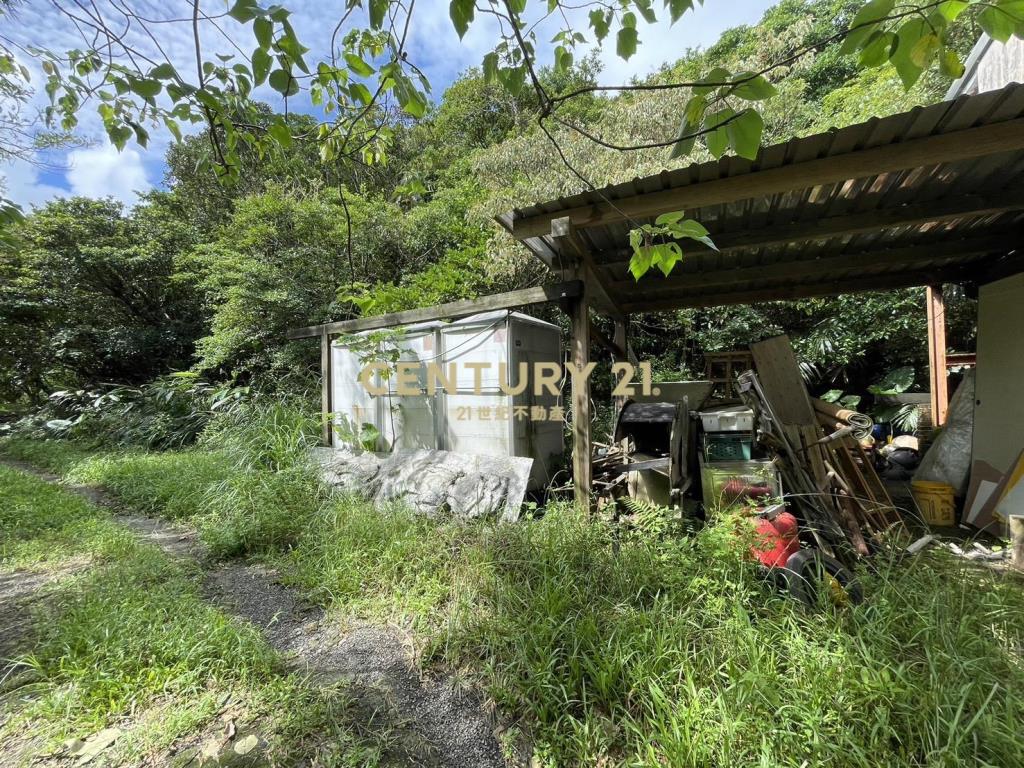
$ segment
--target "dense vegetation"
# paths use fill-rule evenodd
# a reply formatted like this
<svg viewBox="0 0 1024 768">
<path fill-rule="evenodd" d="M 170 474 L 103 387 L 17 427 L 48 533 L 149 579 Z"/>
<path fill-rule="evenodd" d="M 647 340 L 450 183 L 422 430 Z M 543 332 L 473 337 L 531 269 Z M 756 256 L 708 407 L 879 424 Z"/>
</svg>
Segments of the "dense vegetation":
<svg viewBox="0 0 1024 768">
<path fill-rule="evenodd" d="M 624 523 L 583 518 L 575 507 L 558 503 L 515 526 L 420 518 L 401 506 L 381 510 L 325 488 L 309 455 L 319 431 L 310 394 L 316 391 L 320 355 L 313 344 L 285 342 L 287 327 L 416 307 L 544 282 L 543 267 L 493 224 L 493 215 L 524 203 L 579 191 L 581 182 L 536 124 L 541 107 L 530 89 L 508 89 L 470 69 L 431 108 L 389 115 L 386 165 L 344 154 L 323 163 L 315 145 L 289 138 L 318 128 L 318 118 L 239 103 L 238 122 L 280 137 L 276 151 L 242 141 L 231 149 L 234 172 L 220 181 L 208 170 L 223 135 L 187 137 L 168 151 L 166 184 L 129 209 L 109 199 L 56 200 L 36 210 L 0 240 L 0 423 L 0 456 L 46 468 L 67 482 L 104 488 L 131 510 L 192 526 L 214 560 L 245 559 L 273 568 L 283 580 L 339 617 L 388 622 L 408 630 L 422 664 L 461 671 L 495 702 L 506 753 L 526 748 L 533 765 L 728 765 L 931 766 L 1024 764 L 1024 741 L 1013 727 L 1024 715 L 1020 585 L 935 550 L 891 562 L 880 556 L 859 574 L 868 597 L 864 604 L 810 612 L 778 594 L 747 559 L 749 520 L 712 511 L 707 524 L 687 523 L 654 507 Z M 339 686 L 312 689 L 292 675 L 254 627 L 232 620 L 203 597 L 200 567 L 139 543 L 104 510 L 33 477 L 0 465 L 0 573 L 51 579 L 26 621 L 34 653 L 18 658 L 33 696 L 2 698 L 4 745 L 28 739 L 47 745 L 114 723 L 142 723 L 111 756 L 132 765 L 212 727 L 225 696 L 266 724 L 272 764 L 373 765 L 389 735 L 355 733 L 346 719 L 348 700 Z M 922 291 L 903 291 L 635 317 L 634 346 L 666 379 L 700 376 L 705 352 L 738 348 L 778 331 L 793 336 L 813 388 L 858 393 L 896 367 L 905 387 L 923 378 L 926 337 Z M 779 94 L 762 105 L 769 143 L 936 101 L 949 83 L 949 71 L 929 70 L 907 91 L 892 65 L 869 70 L 833 47 L 800 56 L 770 75 Z M 864 0 L 783 0 L 755 26 L 730 29 L 708 50 L 691 50 L 648 81 L 669 84 L 715 70 L 754 71 L 845 29 Z M 611 143 L 673 142 L 688 93 L 666 90 L 573 98 L 560 115 Z M 547 126 L 562 153 L 591 183 L 610 183 L 710 158 L 705 147 L 673 160 L 665 148 L 626 153 L 599 147 L 568 127 Z M 557 95 L 597 82 L 598 60 L 585 58 L 538 74 L 547 93 Z M 973 303 L 954 289 L 946 313 L 953 347 L 973 345 Z M 943 43 L 964 56 L 973 41 L 960 31 Z"/>
<path fill-rule="evenodd" d="M 7 440 L 0 451 L 62 473 L 73 482 L 103 485 L 132 507 L 194 525 L 215 554 L 258 558 L 340 616 L 388 621 L 412 630 L 423 662 L 462 669 L 500 706 L 506 750 L 532 744 L 535 765 L 765 765 L 892 766 L 1019 765 L 1024 758 L 1024 743 L 1011 726 L 1024 715 L 1020 585 L 938 550 L 901 561 L 878 560 L 860 575 L 869 598 L 862 605 L 811 613 L 776 593 L 743 556 L 747 523 L 730 515 L 685 536 L 674 535 L 678 519 L 652 513 L 630 527 L 583 517 L 570 505 L 553 505 L 544 517 L 514 526 L 424 519 L 400 507 L 378 511 L 361 499 L 328 495 L 306 462 L 316 427 L 295 412 L 260 410 L 215 418 L 195 449 L 179 452 L 94 454 L 71 442 Z M 88 548 L 92 539 L 74 531 L 106 523 L 58 508 L 34 518 L 17 502 L 4 506 L 4 561 L 24 562 L 69 540 Z M 141 625 L 131 606 L 114 603 L 132 631 L 163 647 L 213 615 L 196 616 L 188 598 L 168 626 Z M 58 639 L 101 630 L 107 618 L 96 615 L 87 590 L 53 632 Z M 91 695 L 98 673 L 47 667 L 52 640 L 37 663 L 54 690 L 75 673 L 74 700 Z M 221 679 L 219 644 L 232 639 L 227 627 L 205 634 L 200 656 L 202 673 Z M 159 602 L 179 584 L 175 579 L 133 600 Z M 139 684 L 120 670 L 106 685 L 126 691 Z M 235 676 L 266 662 L 256 649 Z M 113 696 L 103 709 L 115 718 L 124 699 Z M 24 480 L 12 484 L 14 494 L 34 484 Z M 169 565 L 149 565 L 147 579 Z M 116 632 L 114 642 L 129 645 L 125 632 Z"/>
<path fill-rule="evenodd" d="M 575 191 L 580 184 L 535 124 L 536 106 L 527 93 L 517 97 L 469 70 L 422 119 L 396 118 L 389 164 L 319 163 L 300 141 L 266 159 L 242 154 L 243 171 L 235 182 L 220 184 L 200 163 L 212 151 L 203 137 L 187 138 L 169 151 L 166 191 L 150 193 L 131 211 L 109 200 L 72 199 L 52 202 L 31 214 L 19 232 L 21 244 L 0 254 L 0 401 L 35 404 L 49 392 L 115 383 L 140 385 L 171 371 L 191 370 L 208 381 L 279 393 L 307 392 L 318 369 L 312 344 L 286 343 L 282 332 L 290 326 L 419 306 L 533 284 L 543 279 L 541 266 L 495 227 L 490 217 L 522 203 Z M 637 353 L 656 359 L 662 375 L 677 377 L 701 372 L 703 351 L 742 347 L 756 335 L 787 331 L 795 337 L 803 359 L 814 365 L 820 388 L 860 389 L 892 368 L 910 363 L 924 377 L 924 311 L 920 290 L 685 312 L 637 318 Z M 937 100 L 949 80 L 931 71 L 906 92 L 893 68 L 858 70 L 855 59 L 830 49 L 801 57 L 778 76 L 779 96 L 765 103 L 766 141 L 776 141 Z M 754 69 L 834 33 L 859 5 L 855 0 L 786 0 L 766 14 L 759 26 L 730 29 L 709 50 L 691 51 L 651 80 L 669 82 L 718 67 Z M 608 141 L 670 139 L 684 94 L 667 91 L 575 99 L 571 118 Z M 555 136 L 565 155 L 597 185 L 708 157 L 700 147 L 692 158 L 669 160 L 664 149 L 627 153 L 600 148 L 567 128 Z M 542 73 L 547 89 L 556 94 L 595 81 L 598 64 L 585 58 L 567 71 Z M 973 335 L 973 306 L 956 295 L 948 312 L 953 346 L 968 349 Z M 307 117 L 288 116 L 296 132 L 309 125 Z M 963 54 L 971 43 L 966 39 L 954 41 Z M 274 117 L 265 109 L 254 120 Z"/>
</svg>

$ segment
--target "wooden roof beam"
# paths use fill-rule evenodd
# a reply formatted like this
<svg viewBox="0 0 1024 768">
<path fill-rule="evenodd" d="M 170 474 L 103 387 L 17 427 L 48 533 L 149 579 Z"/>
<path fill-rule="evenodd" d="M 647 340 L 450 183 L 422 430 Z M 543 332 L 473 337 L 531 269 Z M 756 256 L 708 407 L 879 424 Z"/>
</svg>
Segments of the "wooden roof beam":
<svg viewBox="0 0 1024 768">
<path fill-rule="evenodd" d="M 972 194 L 815 219 L 806 221 L 772 224 L 756 230 L 719 232 L 711 235 L 719 252 L 725 253 L 741 250 L 879 231 L 904 226 L 910 226 L 941 222 L 967 217 L 979 217 L 1024 209 L 1024 189 L 1012 189 L 983 195 Z M 599 253 L 597 259 L 601 267 L 627 262 L 632 253 L 631 249 L 623 248 L 613 254 L 605 254 L 604 260 Z M 687 255 L 714 253 L 713 249 L 693 241 L 685 244 Z"/>
<path fill-rule="evenodd" d="M 703 292 L 717 288 L 727 288 L 741 282 L 797 280 L 819 276 L 826 277 L 843 270 L 858 270 L 892 266 L 906 271 L 940 260 L 1011 251 L 1017 244 L 1008 232 L 992 236 L 955 240 L 943 240 L 884 250 L 870 249 L 861 251 L 822 255 L 817 257 L 757 266 L 684 273 L 678 270 L 669 277 L 652 274 L 635 283 L 630 276 L 614 284 L 624 303 L 629 303 L 632 298 L 628 293 L 642 292 L 645 297 L 656 298 L 673 290 L 698 289 Z"/>
<path fill-rule="evenodd" d="M 522 239 L 549 234 L 552 218 L 567 217 L 579 229 L 633 219 L 647 218 L 671 211 L 726 203 L 925 166 L 958 161 L 1024 149 L 1024 118 L 1010 120 L 846 153 L 742 174 L 609 201 L 603 200 L 550 214 L 514 216 L 511 223 L 513 236 Z"/>
<path fill-rule="evenodd" d="M 582 296 L 583 286 L 577 279 L 564 282 L 502 293 L 477 299 L 457 301 L 430 307 L 287 330 L 286 335 L 288 339 L 316 338 L 323 334 L 334 335 L 395 327 L 436 320 L 455 319 L 479 313 L 549 303 Z"/>
<path fill-rule="evenodd" d="M 973 282 L 976 276 L 970 268 L 959 267 L 947 268 L 938 270 L 923 270 L 858 278 L 736 291 L 681 295 L 673 299 L 650 300 L 624 304 L 624 310 L 632 312 L 658 312 L 689 308 L 703 308 L 719 306 L 790 300 L 874 291 L 882 291 L 933 284 Z M 1024 271 L 1024 263 L 1019 268 Z"/>
<path fill-rule="evenodd" d="M 603 277 L 595 262 L 592 252 L 573 225 L 568 217 L 552 219 L 550 235 L 553 241 L 558 244 L 560 252 L 575 259 L 575 264 L 571 267 L 577 272 L 575 276 L 584 280 L 592 303 L 595 309 L 616 318 L 623 317 L 608 283 Z"/>
</svg>

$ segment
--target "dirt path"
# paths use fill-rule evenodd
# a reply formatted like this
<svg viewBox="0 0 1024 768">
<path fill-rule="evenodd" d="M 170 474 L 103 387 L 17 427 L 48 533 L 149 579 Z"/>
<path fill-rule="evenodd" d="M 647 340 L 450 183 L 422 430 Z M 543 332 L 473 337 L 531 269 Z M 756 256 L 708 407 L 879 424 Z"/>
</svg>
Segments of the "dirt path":
<svg viewBox="0 0 1024 768">
<path fill-rule="evenodd" d="M 304 601 L 297 590 L 279 584 L 275 573 L 254 563 L 213 563 L 194 530 L 152 518 L 129 514 L 112 498 L 96 488 L 64 485 L 67 489 L 113 511 L 116 520 L 173 557 L 194 559 L 204 566 L 206 595 L 224 610 L 255 625 L 295 669 L 308 673 L 312 682 L 323 684 L 346 682 L 355 699 L 359 716 L 376 730 L 386 730 L 394 740 L 393 756 L 405 765 L 463 768 L 505 768 L 492 719 L 484 710 L 480 699 L 459 685 L 454 678 L 422 675 L 412 662 L 410 644 L 393 628 L 362 624 L 343 628 L 328 619 L 323 609 Z M 61 479 L 25 463 L 3 459 L 3 463 L 55 483 Z"/>
</svg>

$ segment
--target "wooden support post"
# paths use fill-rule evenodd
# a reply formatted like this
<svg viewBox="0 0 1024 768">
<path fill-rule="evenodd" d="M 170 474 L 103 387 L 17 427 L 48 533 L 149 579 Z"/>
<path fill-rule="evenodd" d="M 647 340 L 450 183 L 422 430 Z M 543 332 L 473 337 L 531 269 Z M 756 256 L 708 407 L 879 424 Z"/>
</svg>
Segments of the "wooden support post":
<svg viewBox="0 0 1024 768">
<path fill-rule="evenodd" d="M 321 399 L 322 432 L 321 441 L 323 445 L 328 446 L 332 445 L 332 424 L 330 414 L 332 407 L 331 398 L 332 388 L 331 339 L 329 333 L 324 329 L 320 334 L 321 346 L 321 378 L 322 382 Z"/>
<path fill-rule="evenodd" d="M 578 506 L 589 511 L 591 502 L 592 471 L 591 413 L 589 379 L 573 374 L 571 381 L 573 424 L 573 471 L 575 499 Z M 570 304 L 571 332 L 570 363 L 576 371 L 584 371 L 589 361 L 590 332 L 589 311 L 586 289 L 583 294 Z"/>
<path fill-rule="evenodd" d="M 933 426 L 939 427 L 945 423 L 948 404 L 946 352 L 945 312 L 942 285 L 927 286 L 926 293 L 931 405 Z"/>
<path fill-rule="evenodd" d="M 616 351 L 613 355 L 615 362 L 636 362 L 628 341 L 629 331 L 629 320 L 628 316 L 623 316 L 623 318 L 614 320 L 614 331 L 612 343 Z M 615 404 L 616 414 L 620 411 L 625 404 L 626 399 L 623 395 L 615 398 Z M 619 382 L 613 381 L 613 387 Z"/>
</svg>

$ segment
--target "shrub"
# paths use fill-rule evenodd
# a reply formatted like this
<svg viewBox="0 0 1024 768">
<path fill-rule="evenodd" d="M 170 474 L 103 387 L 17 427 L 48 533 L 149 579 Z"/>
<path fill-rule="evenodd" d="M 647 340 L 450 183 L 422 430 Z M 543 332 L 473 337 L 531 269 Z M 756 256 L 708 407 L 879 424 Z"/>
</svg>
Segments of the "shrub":
<svg viewBox="0 0 1024 768">
<path fill-rule="evenodd" d="M 139 387 L 111 386 L 89 389 L 52 392 L 44 406 L 35 412 L 3 427 L 5 433 L 38 439 L 57 438 L 77 440 L 85 444 L 106 449 L 134 447 L 150 450 L 178 449 L 192 444 L 215 416 L 233 410 L 249 398 L 249 389 L 242 387 L 218 387 L 200 380 L 192 373 L 176 373 Z"/>
</svg>

